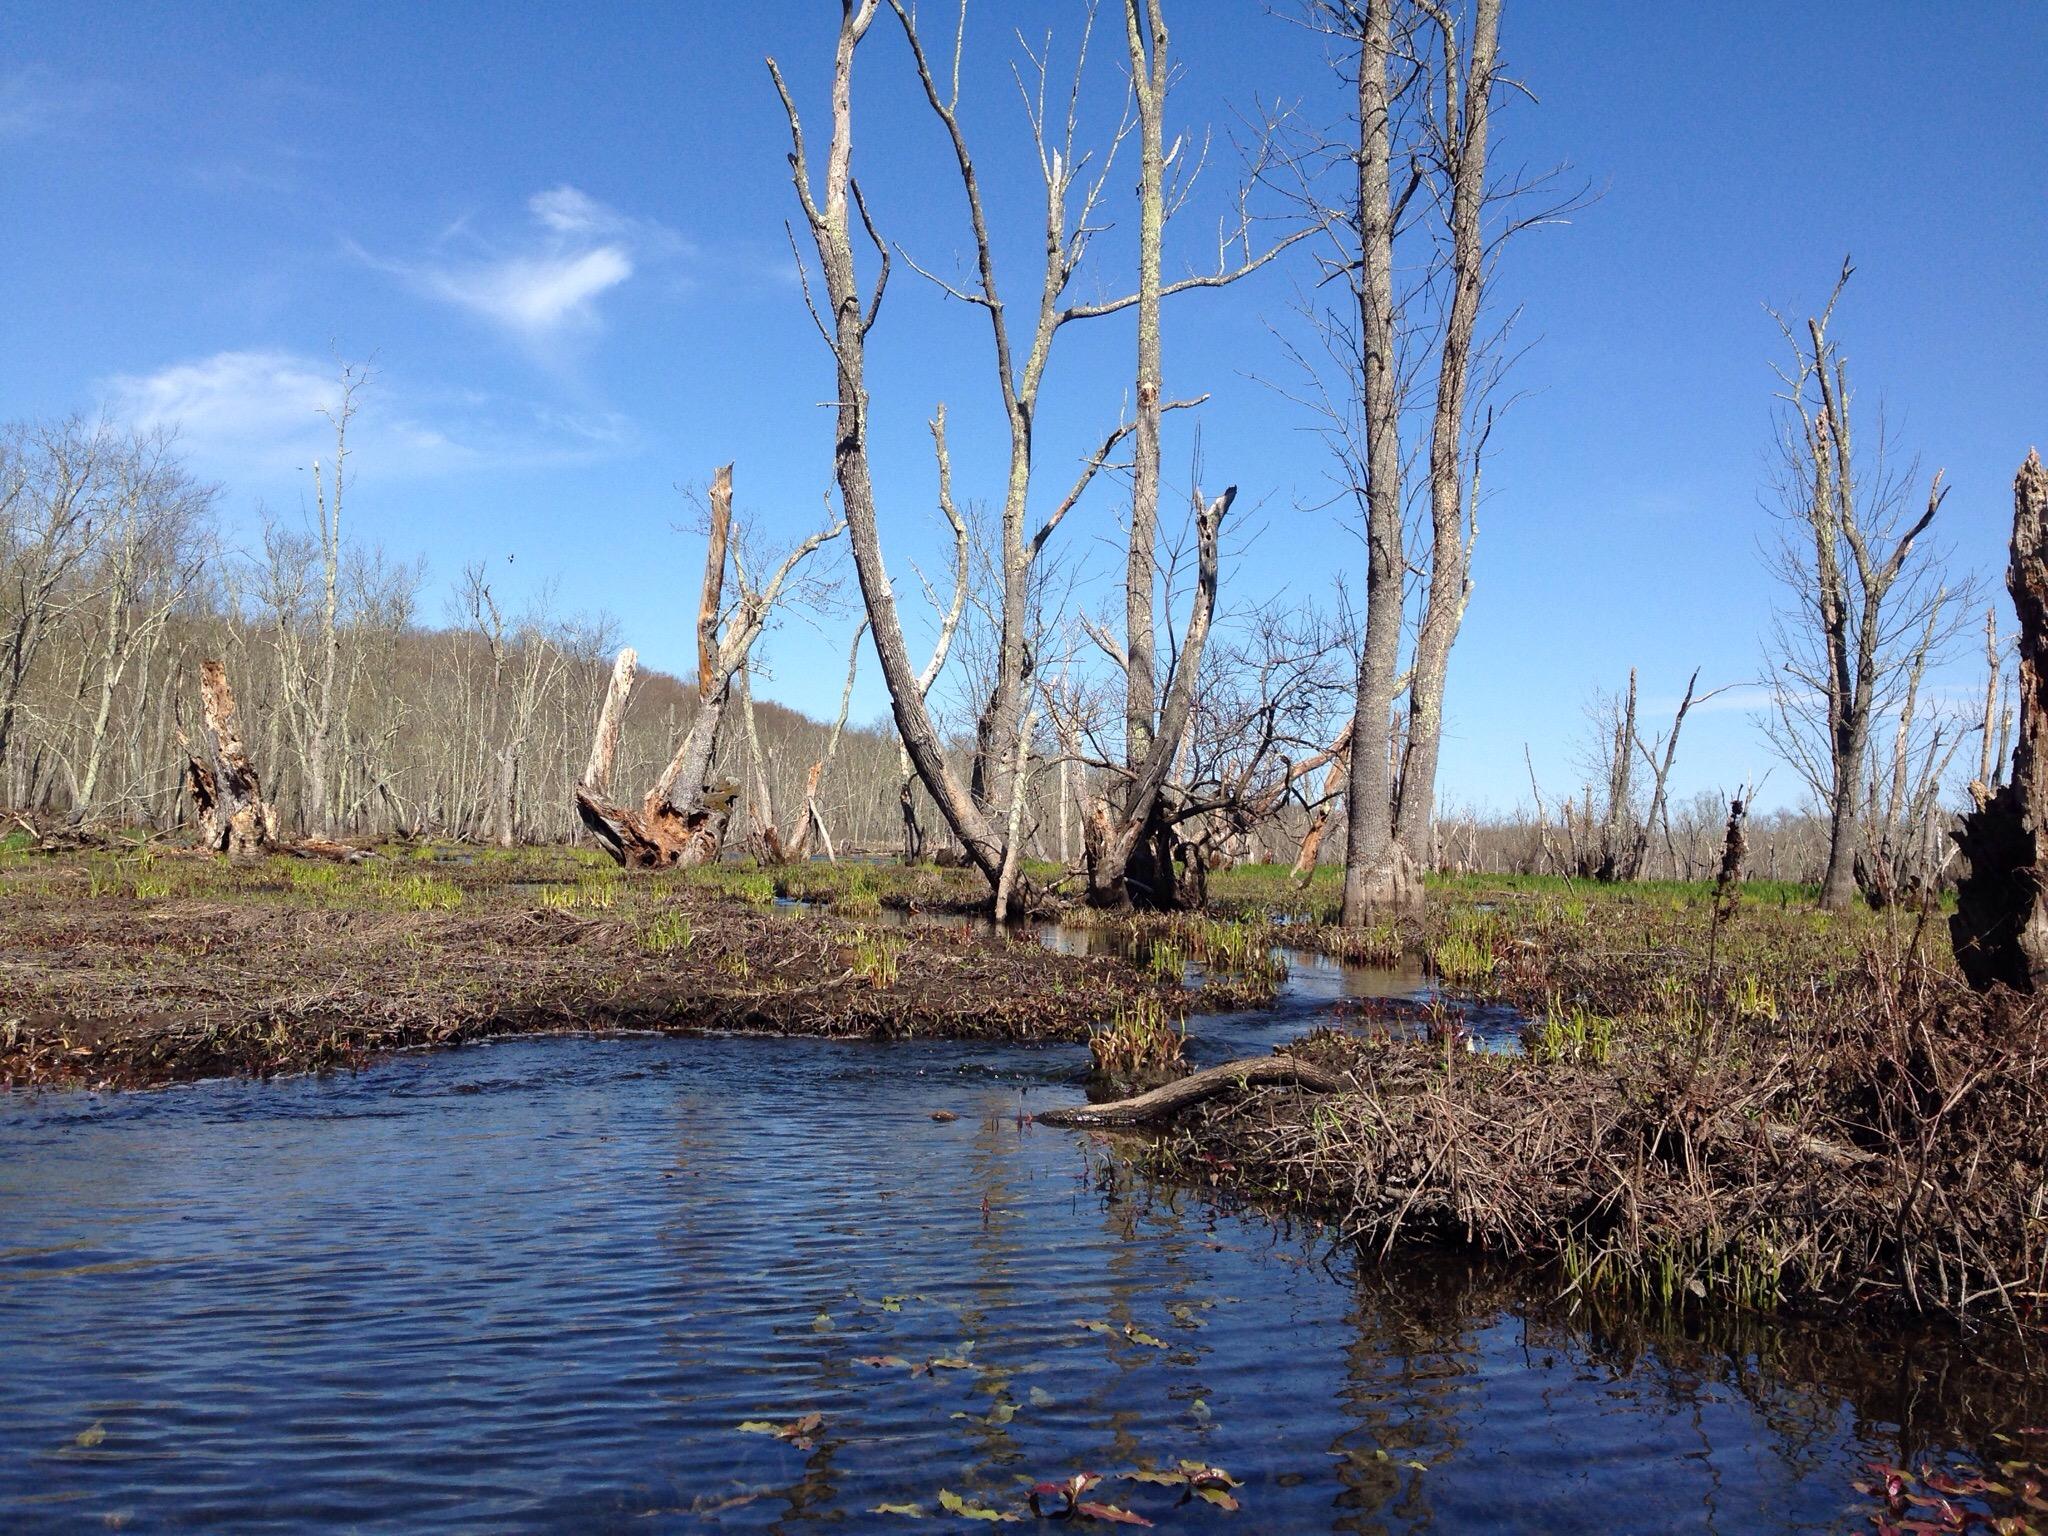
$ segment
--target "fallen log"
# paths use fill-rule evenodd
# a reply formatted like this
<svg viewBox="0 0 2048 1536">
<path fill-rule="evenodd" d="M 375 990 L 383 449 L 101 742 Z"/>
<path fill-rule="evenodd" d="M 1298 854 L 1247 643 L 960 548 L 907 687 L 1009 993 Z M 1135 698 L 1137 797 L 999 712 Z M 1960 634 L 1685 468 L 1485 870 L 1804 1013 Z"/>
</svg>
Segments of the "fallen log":
<svg viewBox="0 0 2048 1536">
<path fill-rule="evenodd" d="M 1291 1086 L 1315 1092 L 1336 1092 L 1346 1084 L 1335 1074 L 1299 1058 L 1285 1056 L 1242 1059 L 1200 1071 L 1134 1097 L 1103 1104 L 1057 1108 L 1039 1112 L 1034 1118 L 1042 1124 L 1084 1127 L 1116 1127 L 1142 1125 L 1168 1117 L 1215 1096 L 1253 1086 Z"/>
</svg>

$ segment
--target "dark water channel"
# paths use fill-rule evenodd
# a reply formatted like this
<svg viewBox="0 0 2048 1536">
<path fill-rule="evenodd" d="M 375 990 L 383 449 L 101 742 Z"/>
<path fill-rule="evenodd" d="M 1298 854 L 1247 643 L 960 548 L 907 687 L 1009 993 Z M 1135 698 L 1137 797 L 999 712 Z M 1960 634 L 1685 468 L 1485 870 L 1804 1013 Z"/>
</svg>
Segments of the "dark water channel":
<svg viewBox="0 0 2048 1536">
<path fill-rule="evenodd" d="M 0 1530 L 982 1530 L 939 1509 L 940 1489 L 1022 1515 L 1026 1483 L 1098 1471 L 1107 1498 L 1172 1529 L 1220 1531 L 1784 1532 L 1865 1529 L 1859 1464 L 1974 1440 L 2040 1411 L 1998 1366 L 1943 1345 L 1778 1328 L 1697 1335 L 1560 1309 L 1534 1278 L 1453 1261 L 1365 1259 L 1325 1236 L 1139 1181 L 1098 1141 L 1020 1118 L 1080 1094 L 1079 1048 L 620 1038 L 527 1040 L 396 1059 L 351 1077 L 0 1099 Z M 1414 978 L 1354 976 L 1307 966 L 1272 1011 L 1195 1022 L 1198 1057 L 1262 1050 L 1359 988 L 1413 989 Z M 1221 1467 L 1243 1483 L 1235 1514 L 1115 1475 L 1187 1458 Z M 822 1416 L 804 1445 L 738 1426 Z M 928 1519 L 869 1513 L 880 1504 L 919 1504 Z"/>
</svg>

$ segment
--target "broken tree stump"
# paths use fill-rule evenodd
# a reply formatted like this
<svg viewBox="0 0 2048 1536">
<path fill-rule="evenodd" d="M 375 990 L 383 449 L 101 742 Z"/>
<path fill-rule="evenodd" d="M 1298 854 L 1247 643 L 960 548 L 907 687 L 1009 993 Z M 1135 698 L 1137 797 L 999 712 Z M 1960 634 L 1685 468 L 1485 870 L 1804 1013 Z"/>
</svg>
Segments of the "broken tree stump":
<svg viewBox="0 0 2048 1536">
<path fill-rule="evenodd" d="M 237 733 L 235 718 L 237 706 L 222 663 L 217 660 L 203 660 L 201 670 L 203 756 L 193 750 L 181 728 L 178 740 L 187 753 L 185 784 L 197 812 L 200 846 L 236 858 L 256 858 L 271 848 L 277 840 L 277 820 L 274 808 L 262 799 L 259 777 Z"/>
<path fill-rule="evenodd" d="M 1957 961 L 1970 985 L 1980 993 L 2000 984 L 2026 994 L 2048 990 L 2048 900 L 2041 861 L 2043 828 L 2048 825 L 2048 475 L 2037 452 L 2031 451 L 2015 479 L 2015 506 L 2007 585 L 2018 614 L 2019 716 L 2010 780 L 1995 792 L 1978 783 L 1971 786 L 1976 805 L 1953 835 L 1970 868 L 1959 882 L 1957 910 L 1949 921 Z"/>
</svg>

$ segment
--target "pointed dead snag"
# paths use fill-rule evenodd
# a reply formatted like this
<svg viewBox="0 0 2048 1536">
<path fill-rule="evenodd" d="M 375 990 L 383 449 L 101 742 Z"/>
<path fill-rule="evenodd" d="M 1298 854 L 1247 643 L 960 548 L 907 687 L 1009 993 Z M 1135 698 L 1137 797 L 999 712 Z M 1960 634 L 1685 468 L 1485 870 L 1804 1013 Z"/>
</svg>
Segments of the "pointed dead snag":
<svg viewBox="0 0 2048 1536">
<path fill-rule="evenodd" d="M 2032 450 L 2015 479 L 2015 507 L 2007 585 L 2018 614 L 2019 726 L 2009 782 L 1994 791 L 1981 783 L 1970 786 L 1976 806 L 1953 835 L 1970 868 L 1959 883 L 1957 909 L 1950 922 L 1957 961 L 1970 985 L 1981 993 L 2001 984 L 2027 994 L 2048 990 L 2048 900 L 2041 863 L 2041 840 L 2048 823 L 2048 471 Z"/>
<path fill-rule="evenodd" d="M 217 660 L 202 661 L 203 756 L 194 750 L 181 728 L 178 741 L 187 754 L 185 784 L 197 812 L 200 846 L 236 858 L 257 857 L 275 845 L 277 834 L 276 810 L 262 799 L 258 775 L 236 731 L 236 703 L 222 663 Z"/>
</svg>

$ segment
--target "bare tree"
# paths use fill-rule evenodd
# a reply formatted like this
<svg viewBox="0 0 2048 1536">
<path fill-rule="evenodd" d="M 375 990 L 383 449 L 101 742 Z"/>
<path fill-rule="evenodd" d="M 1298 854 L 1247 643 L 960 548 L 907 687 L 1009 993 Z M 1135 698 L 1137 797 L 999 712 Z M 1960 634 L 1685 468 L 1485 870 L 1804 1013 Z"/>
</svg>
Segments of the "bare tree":
<svg viewBox="0 0 2048 1536">
<path fill-rule="evenodd" d="M 1770 562 L 1793 601 L 1778 617 L 1767 645 L 1772 705 L 1765 726 L 1779 752 L 1807 781 L 1827 810 L 1831 839 L 1819 897 L 1823 910 L 1846 911 L 1856 892 L 1856 862 L 1864 852 L 1874 722 L 1903 703 L 1917 684 L 1918 671 L 1954 632 L 1963 606 L 1943 583 L 1939 561 L 1921 542 L 1947 495 L 1939 471 L 1932 477 L 1923 509 L 1911 512 L 1906 484 L 1914 472 L 1891 473 L 1881 421 L 1873 448 L 1856 443 L 1848 363 L 1828 328 L 1853 268 L 1846 262 L 1824 309 L 1798 329 L 1778 317 L 1794 360 L 1780 369 L 1784 473 L 1777 492 L 1788 531 Z"/>
<path fill-rule="evenodd" d="M 344 492 L 347 486 L 348 429 L 359 408 L 358 396 L 369 379 L 365 371 L 354 365 L 342 365 L 336 398 L 322 410 L 334 433 L 334 454 L 324 473 L 320 459 L 314 458 L 312 470 L 321 582 L 314 656 L 305 675 L 295 680 L 294 697 L 303 747 L 306 821 L 317 834 L 330 837 L 335 828 L 334 784 L 336 739 L 339 729 L 336 686 L 340 654 L 339 600 Z"/>
<path fill-rule="evenodd" d="M 837 474 L 879 659 L 907 756 L 953 833 L 994 888 L 1002 882 L 1010 776 L 1029 757 L 1016 749 L 1037 666 L 1036 581 L 1048 540 L 1127 436 L 1137 438 L 1131 566 L 1144 562 L 1143 612 L 1130 608 L 1135 655 L 1126 665 L 1134 695 L 1127 720 L 1146 717 L 1127 737 L 1124 792 L 1112 822 L 1125 817 L 1156 727 L 1157 661 L 1152 642 L 1159 416 L 1170 408 L 1158 391 L 1158 304 L 1171 294 L 1226 285 L 1271 261 L 1305 230 L 1253 251 L 1244 207 L 1219 240 L 1216 269 L 1167 282 L 1161 272 L 1160 234 L 1188 178 L 1169 190 L 1163 125 L 1166 66 L 1164 15 L 1150 0 L 1127 0 L 1126 22 L 1135 47 L 1132 91 L 1146 162 L 1139 175 L 1140 281 L 1134 292 L 1077 303 L 1068 294 L 1101 222 L 1096 210 L 1131 116 L 1121 119 L 1098 165 L 1076 144 L 1081 63 L 1063 113 L 1046 110 L 1051 51 L 1030 55 L 1037 86 L 1025 93 L 1045 187 L 1044 258 L 1029 337 L 1015 335 L 1000 287 L 978 170 L 960 116 L 960 63 L 965 45 L 965 14 L 954 34 L 950 69 L 934 67 L 909 8 L 892 0 L 928 104 L 946 131 L 964 195 L 974 243 L 974 277 L 953 283 L 910 261 L 921 274 L 988 316 L 1010 447 L 1001 509 L 996 658 L 977 717 L 972 769 L 964 783 L 949 759 L 907 654 L 884 566 L 867 451 L 865 347 L 886 287 L 890 258 L 852 174 L 852 62 L 878 7 L 867 0 L 844 0 L 832 89 L 833 127 L 821 185 L 812 175 L 799 113 L 778 67 L 769 64 L 790 124 L 796 187 L 814 247 L 830 318 L 812 311 L 835 358 L 839 381 Z M 1030 516 L 1036 414 L 1055 337 L 1068 323 L 1137 310 L 1143 360 L 1135 417 L 1112 425 L 1058 502 L 1033 525 Z M 856 211 L 879 258 L 872 289 L 863 292 L 855 266 L 850 216 Z M 941 417 L 935 428 L 943 498 L 951 487 Z M 1119 833 L 1100 846 L 1112 856 L 1122 840 Z M 1121 885 L 1122 862 L 1103 875 Z"/>
<path fill-rule="evenodd" d="M 1337 497 L 1354 500 L 1362 514 L 1367 560 L 1349 790 L 1344 921 L 1357 924 L 1380 912 L 1412 916 L 1422 905 L 1421 871 L 1434 854 L 1435 794 L 1450 656 L 1466 612 L 1480 492 L 1480 466 L 1492 427 L 1512 314 L 1489 334 L 1480 332 L 1487 288 L 1506 240 L 1577 205 L 1577 194 L 1550 195 L 1556 174 L 1489 178 L 1493 120 L 1501 95 L 1517 86 L 1499 66 L 1502 0 L 1303 0 L 1304 25 L 1333 39 L 1339 75 L 1355 87 L 1345 139 L 1310 136 L 1283 161 L 1298 197 L 1332 232 L 1319 292 L 1342 291 L 1342 303 L 1304 302 L 1317 353 L 1290 347 L 1309 385 L 1297 398 L 1315 417 L 1337 463 Z M 1406 534 L 1407 465 L 1427 445 L 1426 532 L 1412 551 Z M 1404 621 L 1411 595 L 1419 599 L 1411 650 L 1403 666 Z M 1342 176 L 1341 190 L 1326 189 L 1325 175 Z"/>
<path fill-rule="evenodd" d="M 99 540 L 99 557 L 87 580 L 97 600 L 98 634 L 94 654 L 98 676 L 96 699 L 74 797 L 72 820 L 81 822 L 99 803 L 116 698 L 130 666 L 156 649 L 170 616 L 186 598 L 200 572 L 215 490 L 194 483 L 174 458 L 172 435 L 162 431 L 138 435 L 120 446 L 113 455 L 108 515 Z"/>
<path fill-rule="evenodd" d="M 814 181 L 800 115 L 775 60 L 767 62 L 790 127 L 792 177 L 822 274 L 831 324 L 819 317 L 819 329 L 834 357 L 836 377 L 835 473 L 863 596 L 899 733 L 916 771 L 969 856 L 994 888 L 1001 879 L 1003 833 L 949 762 L 911 662 L 883 556 L 869 456 L 866 344 L 885 296 L 889 266 L 887 247 L 879 236 L 852 176 L 853 129 L 852 92 L 855 53 L 877 13 L 879 0 L 844 0 L 834 59 L 831 92 L 831 132 L 821 184 Z M 855 207 L 880 259 L 873 289 L 864 295 L 856 268 L 850 217 Z"/>
</svg>

